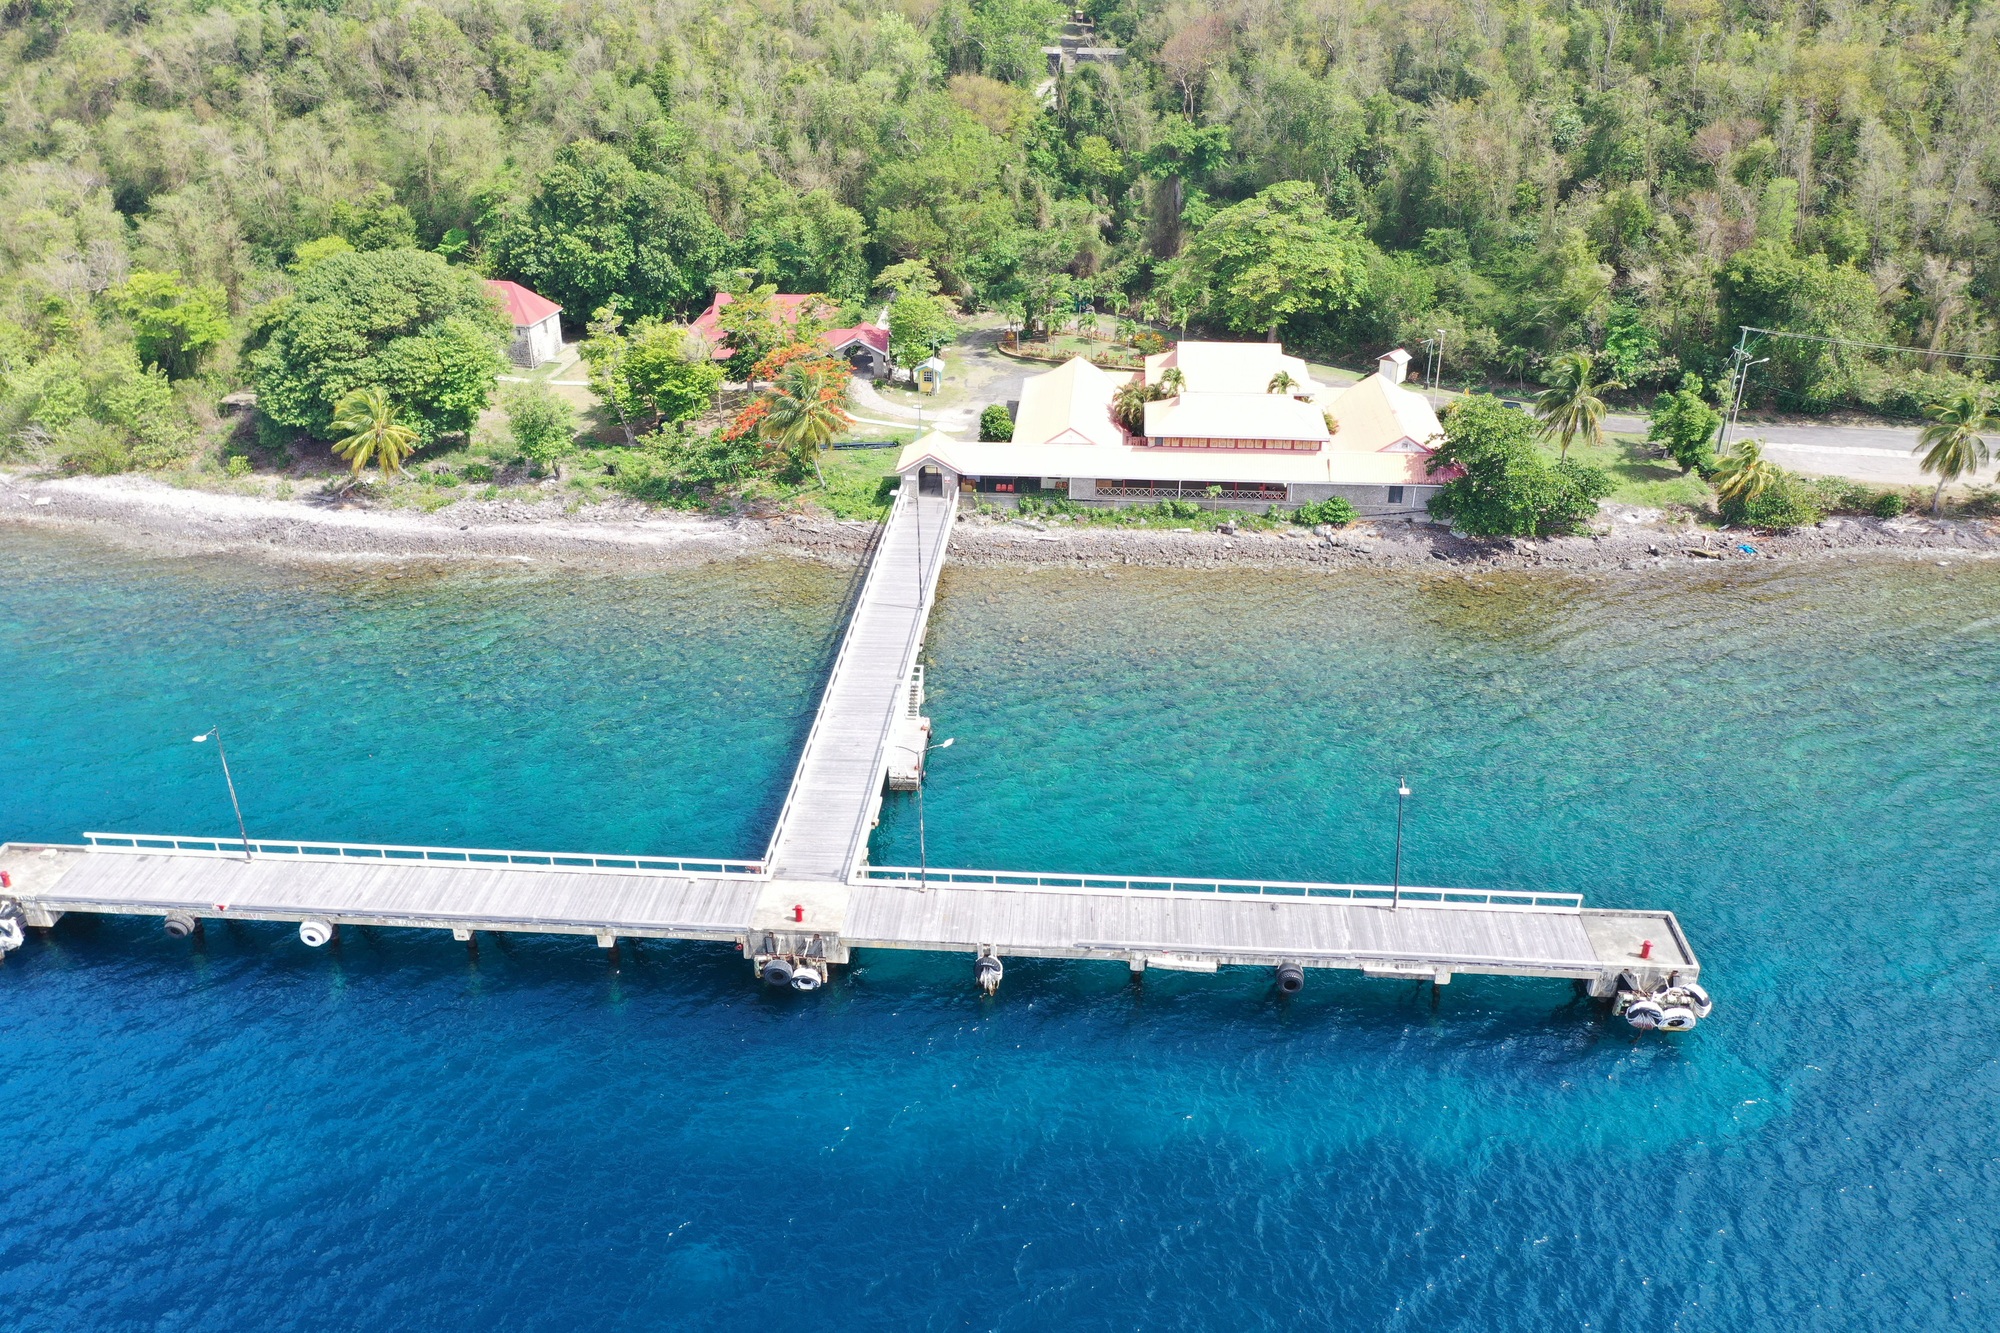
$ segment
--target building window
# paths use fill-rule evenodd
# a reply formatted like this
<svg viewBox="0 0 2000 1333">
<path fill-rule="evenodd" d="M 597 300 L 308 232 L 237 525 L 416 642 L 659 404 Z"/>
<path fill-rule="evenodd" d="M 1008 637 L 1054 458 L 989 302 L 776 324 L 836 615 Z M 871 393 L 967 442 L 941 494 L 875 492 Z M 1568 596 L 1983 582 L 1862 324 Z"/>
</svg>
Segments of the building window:
<svg viewBox="0 0 2000 1333">
<path fill-rule="evenodd" d="M 1402 504 L 1405 500 L 1405 486 L 1390 486 L 1388 490 L 1387 503 L 1392 504 Z"/>
</svg>

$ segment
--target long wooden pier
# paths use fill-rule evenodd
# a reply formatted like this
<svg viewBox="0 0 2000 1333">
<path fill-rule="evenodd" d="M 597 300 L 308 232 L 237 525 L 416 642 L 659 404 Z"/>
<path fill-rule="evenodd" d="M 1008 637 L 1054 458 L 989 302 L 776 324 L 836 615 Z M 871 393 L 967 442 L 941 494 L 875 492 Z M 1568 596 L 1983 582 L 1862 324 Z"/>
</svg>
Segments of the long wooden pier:
<svg viewBox="0 0 2000 1333">
<path fill-rule="evenodd" d="M 771 839 L 767 858 L 772 874 L 791 879 L 846 881 L 865 858 L 869 834 L 878 819 L 893 732 L 905 708 L 956 513 L 956 495 L 922 495 L 907 487 L 900 492 L 869 567 Z"/>
<path fill-rule="evenodd" d="M 1280 989 L 1297 990 L 1308 968 L 1349 968 L 1374 977 L 1446 983 L 1457 973 L 1569 978 L 1640 1016 L 1686 1013 L 1690 986 L 1706 1013 L 1698 959 L 1671 911 L 1587 909 L 1575 893 L 870 866 L 866 854 L 895 752 L 924 745 L 909 738 L 915 665 L 950 535 L 955 496 L 922 496 L 906 484 L 872 558 L 766 856 L 760 861 L 89 833 L 82 845 L 0 845 L 0 953 L 27 927 L 49 927 L 72 912 L 158 915 L 173 934 L 194 934 L 205 920 L 295 921 L 306 944 L 326 943 L 343 925 L 447 929 L 466 941 L 482 930 L 584 935 L 608 949 L 621 937 L 717 941 L 736 945 L 766 981 L 812 990 L 858 949 L 908 949 L 973 954 L 977 981 L 991 990 L 1009 957 L 1115 960 L 1137 972 L 1251 966 L 1274 969 Z"/>
</svg>

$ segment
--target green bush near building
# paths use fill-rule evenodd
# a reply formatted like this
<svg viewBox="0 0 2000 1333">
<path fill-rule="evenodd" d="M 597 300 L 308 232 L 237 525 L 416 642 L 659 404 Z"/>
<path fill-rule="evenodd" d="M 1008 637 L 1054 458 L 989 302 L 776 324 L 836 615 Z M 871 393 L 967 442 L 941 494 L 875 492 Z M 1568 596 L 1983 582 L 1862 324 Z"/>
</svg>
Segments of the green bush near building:
<svg viewBox="0 0 2000 1333">
<path fill-rule="evenodd" d="M 1292 521 L 1303 526 L 1314 527 L 1324 524 L 1339 527 L 1347 526 L 1357 521 L 1359 515 L 1354 505 L 1346 497 L 1334 496 L 1320 501 L 1301 504 L 1291 513 Z"/>
</svg>

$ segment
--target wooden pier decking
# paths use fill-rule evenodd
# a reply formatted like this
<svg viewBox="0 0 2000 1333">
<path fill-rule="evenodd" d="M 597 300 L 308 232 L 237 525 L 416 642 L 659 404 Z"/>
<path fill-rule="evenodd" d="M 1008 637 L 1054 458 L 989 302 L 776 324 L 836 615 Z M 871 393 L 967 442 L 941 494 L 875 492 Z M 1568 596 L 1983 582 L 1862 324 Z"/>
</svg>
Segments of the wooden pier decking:
<svg viewBox="0 0 2000 1333">
<path fill-rule="evenodd" d="M 873 557 L 773 834 L 766 860 L 774 875 L 809 880 L 846 881 L 863 859 L 882 799 L 891 735 L 904 706 L 956 514 L 956 495 L 923 495 L 910 488 L 900 494 Z"/>
<path fill-rule="evenodd" d="M 983 957 L 996 984 L 1000 956 L 1119 960 L 1134 970 L 1212 971 L 1221 966 L 1351 968 L 1375 977 L 1446 982 L 1459 972 L 1575 979 L 1601 997 L 1696 981 L 1701 966 L 1671 911 L 1586 909 L 1574 893 L 871 867 L 866 858 L 894 747 L 909 748 L 913 672 L 949 541 L 956 496 L 920 494 L 906 481 L 872 559 L 763 861 L 86 834 L 86 846 L 0 844 L 0 866 L 13 882 L 0 890 L 0 940 L 75 912 L 162 916 L 180 934 L 212 919 L 298 922 L 307 943 L 323 942 L 340 925 L 449 929 L 462 940 L 481 930 L 584 935 L 609 948 L 621 937 L 733 942 L 757 966 L 774 959 L 809 970 L 814 985 L 858 948 L 963 952 Z"/>
<path fill-rule="evenodd" d="M 245 860 L 225 842 L 212 851 L 9 844 L 0 851 L 30 925 L 45 926 L 72 912 L 449 929 L 462 938 L 475 930 L 587 935 L 606 947 L 620 937 L 705 940 L 740 944 L 751 959 L 776 955 L 845 963 L 856 948 L 1120 961 L 1133 969 L 1204 971 L 1235 965 L 1347 968 L 1378 977 L 1446 982 L 1456 973 L 1570 978 L 1606 995 L 1622 973 L 1649 990 L 1674 972 L 1692 982 L 1700 967 L 1670 912 L 1442 903 L 1449 890 L 1412 888 L 1402 903 L 1286 894 L 934 883 L 923 889 L 907 881 L 814 882 L 747 875 L 700 876 L 579 869 L 321 859 L 280 854 Z M 1354 887 L 1298 885 L 1304 890 Z"/>
</svg>

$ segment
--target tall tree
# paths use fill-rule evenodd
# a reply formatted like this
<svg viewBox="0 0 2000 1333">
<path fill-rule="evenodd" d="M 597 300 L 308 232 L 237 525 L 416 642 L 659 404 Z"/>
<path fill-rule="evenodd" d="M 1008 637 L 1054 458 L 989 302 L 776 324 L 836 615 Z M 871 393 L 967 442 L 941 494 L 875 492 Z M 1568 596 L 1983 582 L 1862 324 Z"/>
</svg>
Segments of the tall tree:
<svg viewBox="0 0 2000 1333">
<path fill-rule="evenodd" d="M 1939 477 L 1933 496 L 1933 514 L 1939 512 L 1943 486 L 1985 466 L 1993 456 L 1983 433 L 1996 428 L 1995 414 L 1983 394 L 1965 390 L 1927 410 L 1927 424 L 1921 429 L 1915 451 L 1922 452 L 1921 469 Z"/>
<path fill-rule="evenodd" d="M 451 266 L 436 254 L 406 250 L 334 253 L 296 274 L 294 292 L 263 309 L 256 319 L 250 363 L 260 412 L 277 423 L 328 439 L 337 404 L 354 388 L 389 385 L 422 439 L 470 429 L 492 396 L 508 326 L 476 273 Z"/>
<path fill-rule="evenodd" d="M 1370 247 L 1354 221 L 1330 219 L 1318 191 L 1305 182 L 1289 181 L 1270 186 L 1251 199 L 1220 211 L 1203 226 L 1185 250 L 1181 260 L 1209 294 L 1212 311 L 1233 329 L 1262 331 L 1273 342 L 1283 321 L 1302 311 L 1334 311 L 1352 308 L 1365 295 Z"/>
<path fill-rule="evenodd" d="M 1561 457 L 1566 459 L 1568 449 L 1580 436 L 1587 447 L 1598 447 L 1603 441 L 1602 424 L 1607 408 L 1599 394 L 1624 387 L 1616 379 L 1594 380 L 1594 361 L 1587 352 L 1575 351 L 1558 355 L 1550 360 L 1547 373 L 1547 387 L 1537 396 L 1535 409 L 1545 436 L 1559 441 Z"/>
<path fill-rule="evenodd" d="M 808 460 L 819 483 L 825 485 L 817 454 L 853 421 L 840 405 L 847 388 L 844 375 L 818 362 L 797 362 L 782 370 L 766 397 L 769 405 L 761 424 L 761 434 L 779 447 L 793 469 L 800 471 Z"/>
</svg>

